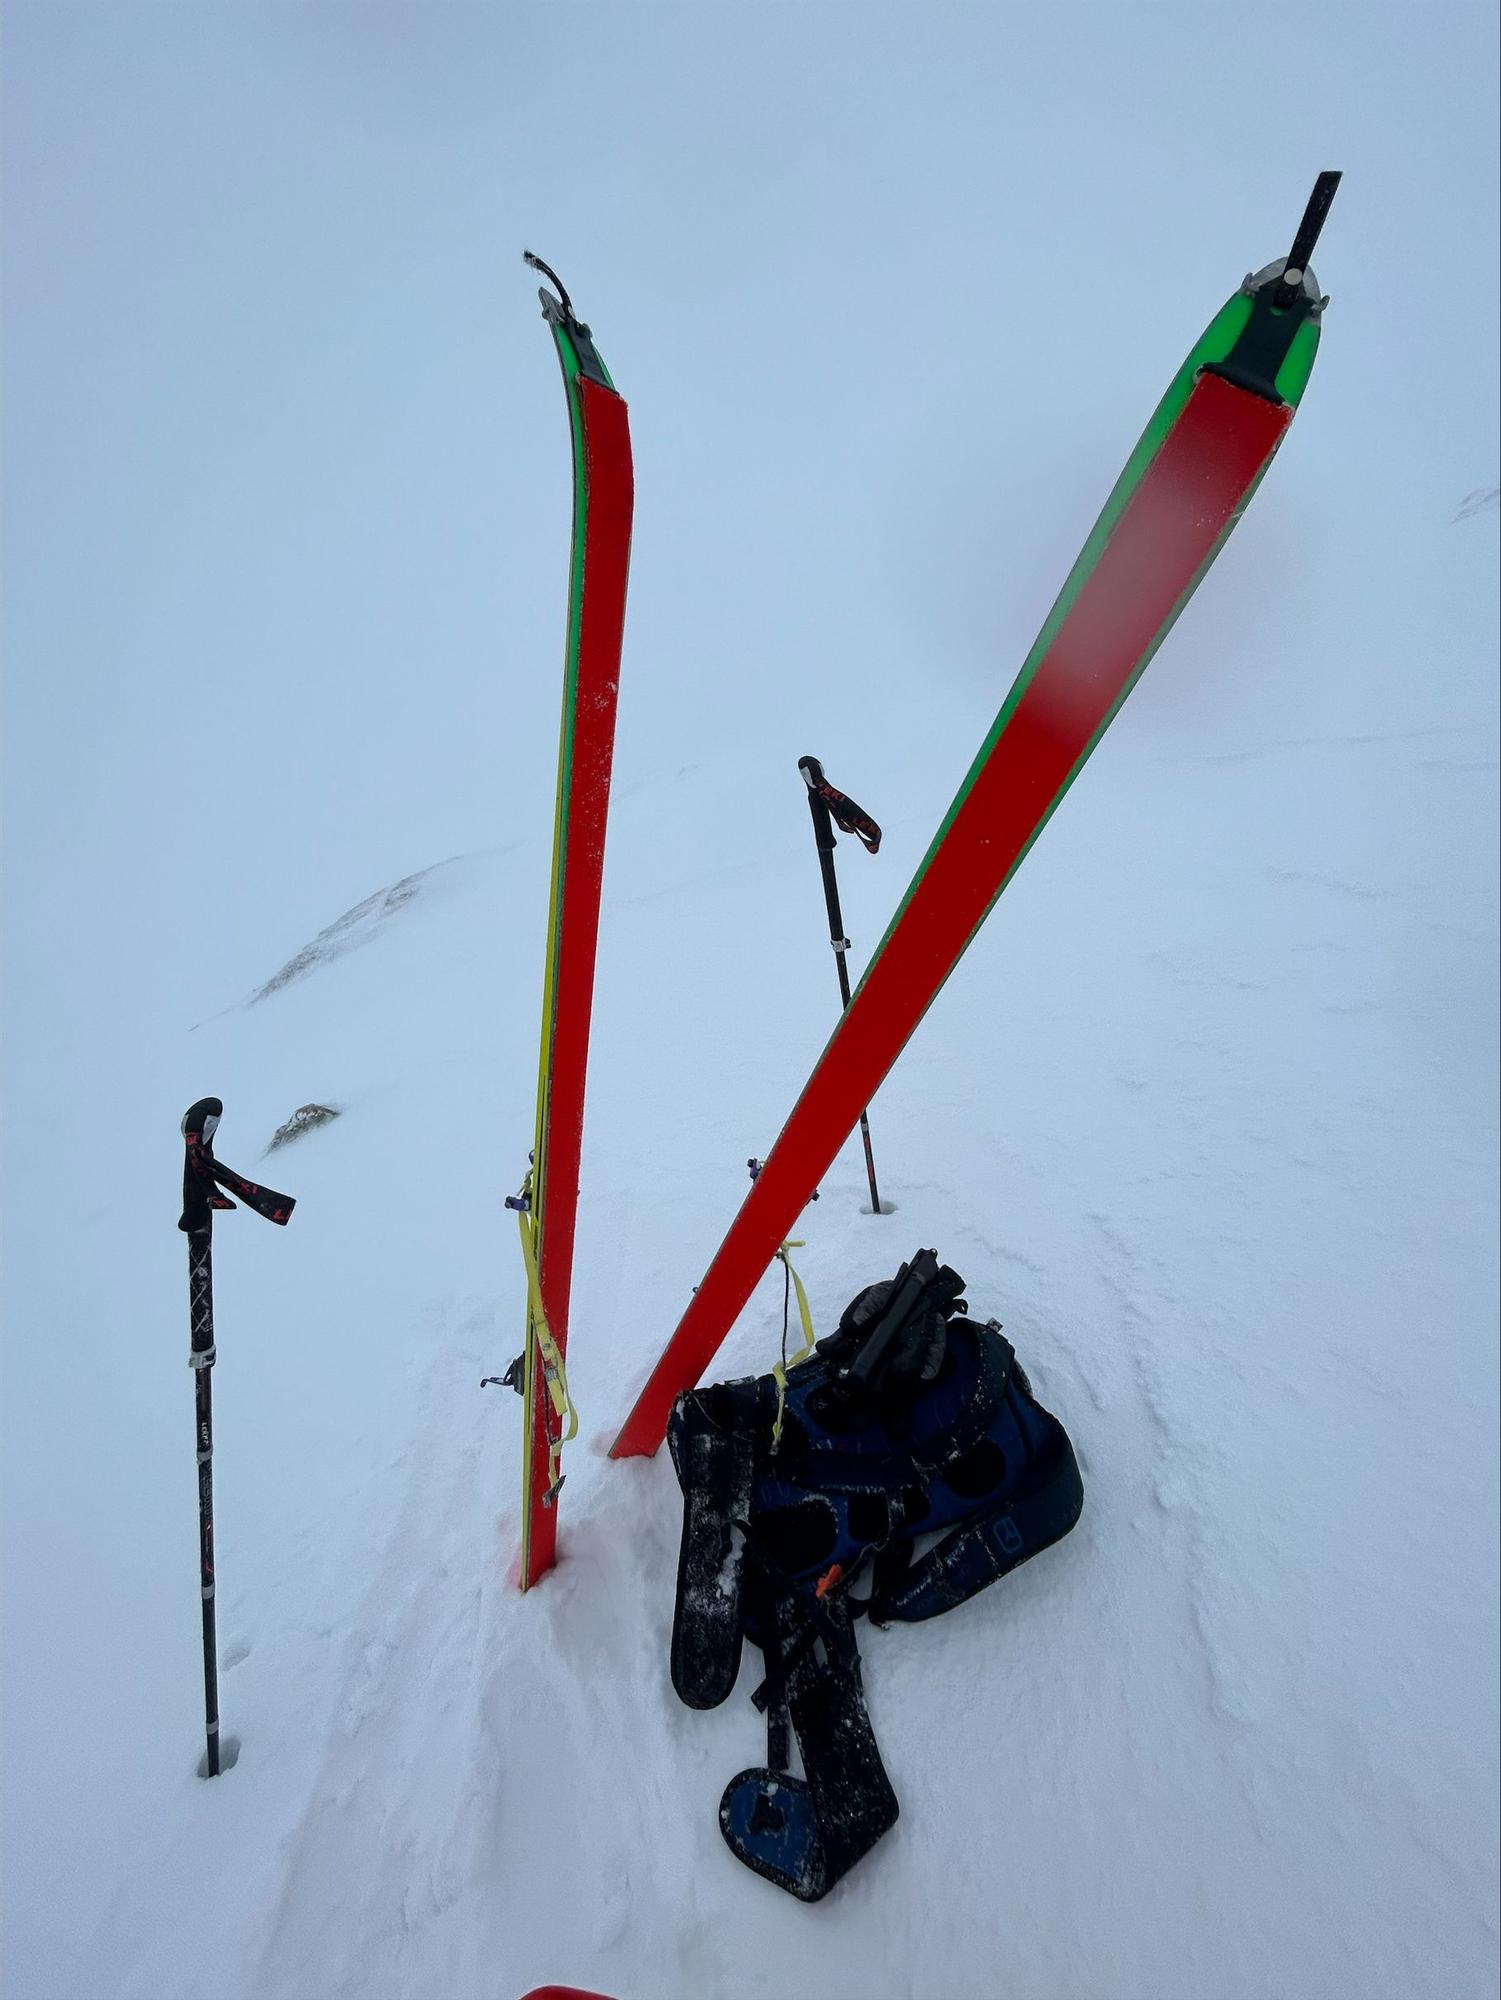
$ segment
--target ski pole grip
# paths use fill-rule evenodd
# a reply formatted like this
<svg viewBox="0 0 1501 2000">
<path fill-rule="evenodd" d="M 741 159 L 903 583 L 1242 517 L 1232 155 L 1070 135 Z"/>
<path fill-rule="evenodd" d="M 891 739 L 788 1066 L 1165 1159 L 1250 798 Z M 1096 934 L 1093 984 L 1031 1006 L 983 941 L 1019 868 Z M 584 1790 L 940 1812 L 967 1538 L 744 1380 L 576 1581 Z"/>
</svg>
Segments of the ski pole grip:
<svg viewBox="0 0 1501 2000">
<path fill-rule="evenodd" d="M 212 1096 L 195 1101 L 184 1115 L 181 1128 L 185 1140 L 184 1205 L 178 1228 L 189 1234 L 210 1228 L 213 1209 L 233 1209 L 235 1204 L 222 1189 L 232 1192 L 240 1201 L 271 1222 L 285 1226 L 295 1206 L 295 1199 L 247 1179 L 215 1157 L 212 1144 L 223 1110 L 222 1101 Z"/>
<path fill-rule="evenodd" d="M 882 836 L 880 826 L 854 801 L 828 781 L 819 760 L 809 755 L 799 759 L 799 769 L 807 786 L 820 848 L 832 848 L 835 844 L 830 823 L 832 819 L 844 833 L 855 835 L 870 854 L 878 852 Z"/>
<path fill-rule="evenodd" d="M 806 785 L 817 847 L 824 852 L 832 852 L 836 843 L 830 811 L 821 789 L 826 783 L 821 765 L 815 757 L 804 757 L 799 759 L 799 769 Z"/>
<path fill-rule="evenodd" d="M 216 1097 L 209 1096 L 196 1101 L 185 1113 L 181 1122 L 181 1130 L 186 1140 L 195 1140 L 210 1145 L 223 1111 L 223 1102 Z"/>
<path fill-rule="evenodd" d="M 209 1230 L 216 1200 L 212 1176 L 212 1140 L 223 1111 L 222 1101 L 213 1096 L 194 1101 L 183 1116 L 180 1128 L 185 1141 L 182 1213 L 178 1225 L 180 1230 L 190 1235 Z"/>
</svg>

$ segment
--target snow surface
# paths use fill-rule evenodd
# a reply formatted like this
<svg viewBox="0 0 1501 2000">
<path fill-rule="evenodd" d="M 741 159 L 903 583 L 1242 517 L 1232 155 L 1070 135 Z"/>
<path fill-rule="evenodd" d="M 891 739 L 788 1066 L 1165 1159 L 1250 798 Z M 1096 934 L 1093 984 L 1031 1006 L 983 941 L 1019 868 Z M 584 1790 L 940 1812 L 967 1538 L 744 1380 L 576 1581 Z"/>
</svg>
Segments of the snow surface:
<svg viewBox="0 0 1501 2000">
<path fill-rule="evenodd" d="M 8 27 L 5 1428 L 5 1963 L 6 2000 L 508 2000 L 551 1978 L 638 2000 L 1404 2000 L 1494 1993 L 1497 1943 L 1497 664 L 1495 26 L 1489 10 L 1292 12 L 1246 43 L 1243 11 L 811 13 L 799 25 L 661 14 L 147 8 L 12 5 Z M 679 1505 L 668 1460 L 610 1466 L 603 1450 L 829 1030 L 835 988 L 796 757 L 811 750 L 887 829 L 881 856 L 838 854 L 855 956 L 876 941 L 1156 394 L 1242 269 L 1277 254 L 1323 165 L 1348 169 L 1317 266 L 1334 302 L 1306 407 L 1243 525 L 871 1108 L 887 1217 L 866 1214 L 856 1145 L 804 1217 L 800 1262 L 819 1323 L 924 1242 L 963 1272 L 1077 1442 L 1087 1511 L 1069 1540 L 941 1624 L 866 1638 L 867 1694 L 903 1817 L 828 1903 L 806 1910 L 737 1866 L 716 1831 L 719 1791 L 765 1744 L 744 1689 L 710 1716 L 677 1705 L 666 1672 Z M 585 1428 L 569 1459 L 561 1568 L 525 1600 L 514 1589 L 521 1414 L 494 1374 L 518 1346 L 524 1279 L 502 1203 L 529 1146 L 568 505 L 563 400 L 517 252 L 525 240 L 562 268 L 633 408 L 639 506 L 600 959 L 570 1372 Z M 239 1213 L 218 1223 L 217 1499 L 223 1711 L 241 1762 L 201 1784 L 195 1517 L 177 1118 L 204 1091 L 225 1098 L 220 1152 L 245 1173 L 298 1104 L 341 1111 L 260 1169 L 299 1200 L 286 1232 Z M 1308 83 L 1307 129 L 1265 156 L 1225 138 L 1234 106 L 1289 104 L 1288 45 Z M 777 1347 L 781 1288 L 769 1278 L 723 1352 L 724 1373 L 766 1368 Z"/>
</svg>

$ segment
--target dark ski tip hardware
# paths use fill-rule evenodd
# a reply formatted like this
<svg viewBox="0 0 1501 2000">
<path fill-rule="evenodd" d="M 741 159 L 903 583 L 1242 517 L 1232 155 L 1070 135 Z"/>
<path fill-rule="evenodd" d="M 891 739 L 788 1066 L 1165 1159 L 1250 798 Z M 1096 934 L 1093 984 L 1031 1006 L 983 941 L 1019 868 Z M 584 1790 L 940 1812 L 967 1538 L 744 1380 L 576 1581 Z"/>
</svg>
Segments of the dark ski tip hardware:
<svg viewBox="0 0 1501 2000">
<path fill-rule="evenodd" d="M 569 294 L 552 268 L 528 249 L 523 252 L 523 259 L 528 266 L 544 275 L 556 289 L 556 298 L 543 287 L 538 292 L 544 319 L 556 329 L 561 328 L 566 334 L 581 376 L 606 388 L 613 388 L 609 375 L 593 344 L 591 330 L 575 314 Z"/>
<path fill-rule="evenodd" d="M 1246 277 L 1240 294 L 1251 301 L 1251 312 L 1228 354 L 1205 370 L 1275 405 L 1287 400 L 1277 384 L 1301 327 L 1307 322 L 1318 323 L 1329 300 L 1321 296 L 1309 262 L 1341 177 L 1339 172 L 1321 172 L 1288 255 Z"/>
</svg>

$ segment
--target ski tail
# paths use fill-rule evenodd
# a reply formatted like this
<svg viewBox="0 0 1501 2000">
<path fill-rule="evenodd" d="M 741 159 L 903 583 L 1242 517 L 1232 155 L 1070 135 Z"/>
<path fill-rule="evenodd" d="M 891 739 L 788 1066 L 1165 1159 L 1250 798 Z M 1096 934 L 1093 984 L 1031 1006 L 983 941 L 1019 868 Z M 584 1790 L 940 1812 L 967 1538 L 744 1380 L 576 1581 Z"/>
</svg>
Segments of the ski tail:
<svg viewBox="0 0 1501 2000">
<path fill-rule="evenodd" d="M 1278 307 L 1289 262 L 1283 258 L 1248 280 L 1215 317 L 1174 378 L 1122 473 L 839 1024 L 715 1257 L 611 1449 L 616 1458 L 656 1451 L 675 1396 L 698 1381 L 823 1173 L 1232 532 L 1285 435 L 1312 370 L 1324 301 L 1305 267 L 1288 306 Z"/>
<path fill-rule="evenodd" d="M 589 1034 L 633 509 L 632 454 L 627 410 L 567 293 L 547 266 L 527 252 L 527 260 L 557 287 L 539 292 L 561 365 L 572 439 L 574 498 L 564 679 L 544 981 L 531 1201 L 522 1226 L 529 1229 L 538 1283 L 529 1287 L 522 1387 L 525 1406 L 521 1585 L 530 1588 L 555 1562 L 561 1414 L 568 1400 L 557 1379 L 567 1344 Z"/>
</svg>

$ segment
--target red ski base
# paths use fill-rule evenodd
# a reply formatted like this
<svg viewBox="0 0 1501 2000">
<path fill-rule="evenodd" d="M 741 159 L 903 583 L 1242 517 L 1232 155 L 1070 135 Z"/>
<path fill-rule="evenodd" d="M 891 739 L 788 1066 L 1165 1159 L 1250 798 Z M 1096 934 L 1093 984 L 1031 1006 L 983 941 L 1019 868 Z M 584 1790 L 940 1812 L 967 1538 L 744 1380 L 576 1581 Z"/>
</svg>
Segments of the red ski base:
<svg viewBox="0 0 1501 2000">
<path fill-rule="evenodd" d="M 582 1989 L 554 1985 L 550 1985 L 542 1988 L 534 1989 L 521 1997 L 521 2000 L 611 2000 L 611 1997 Z"/>
</svg>

